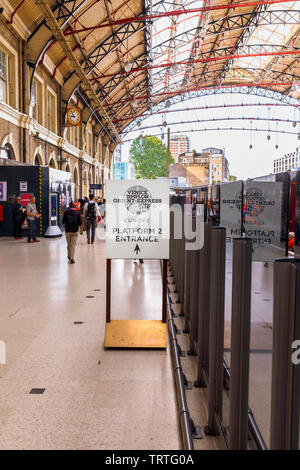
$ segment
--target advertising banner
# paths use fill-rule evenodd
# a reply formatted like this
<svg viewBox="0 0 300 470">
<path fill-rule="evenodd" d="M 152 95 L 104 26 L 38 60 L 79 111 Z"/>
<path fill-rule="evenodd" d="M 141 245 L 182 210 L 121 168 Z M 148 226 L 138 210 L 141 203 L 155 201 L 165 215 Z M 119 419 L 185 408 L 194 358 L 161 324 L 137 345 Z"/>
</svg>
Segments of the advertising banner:
<svg viewBox="0 0 300 470">
<path fill-rule="evenodd" d="M 55 194 L 50 194 L 50 225 L 53 226 L 57 225 L 57 195 Z"/>
<path fill-rule="evenodd" d="M 7 182 L 5 181 L 1 181 L 0 184 L 0 201 L 7 201 Z"/>
<path fill-rule="evenodd" d="M 107 219 L 106 238 L 106 258 L 111 259 L 169 259 L 169 180 L 109 180 L 106 184 L 106 214 Z"/>
</svg>

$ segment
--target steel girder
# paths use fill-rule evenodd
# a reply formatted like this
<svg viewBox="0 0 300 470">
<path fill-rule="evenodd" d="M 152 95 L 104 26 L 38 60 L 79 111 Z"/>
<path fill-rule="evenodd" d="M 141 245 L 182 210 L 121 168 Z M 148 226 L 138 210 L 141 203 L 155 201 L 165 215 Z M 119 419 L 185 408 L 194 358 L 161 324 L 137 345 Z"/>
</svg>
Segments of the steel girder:
<svg viewBox="0 0 300 470">
<path fill-rule="evenodd" d="M 249 46 L 243 46 L 246 50 L 247 54 L 234 54 L 234 57 L 247 57 L 277 55 L 300 54 L 300 49 L 294 49 L 286 48 L 286 52 L 282 50 L 282 46 L 262 45 L 253 45 Z M 126 99 L 126 94 L 123 94 L 116 103 L 111 103 L 108 112 L 114 115 L 122 111 L 124 103 L 129 103 Z M 277 78 L 278 83 L 275 84 L 279 85 L 282 83 L 283 86 L 292 84 L 283 80 L 287 76 L 280 72 L 272 71 L 272 75 Z M 194 76 L 191 82 L 194 87 L 204 86 L 203 78 L 204 74 L 200 72 L 198 75 Z M 215 69 L 211 71 L 212 81 L 211 86 L 219 86 L 220 82 L 218 74 L 223 69 Z M 223 56 L 221 51 L 232 51 L 231 46 L 230 48 L 220 49 L 216 50 L 216 61 L 221 62 L 227 58 Z M 163 69 L 153 75 L 153 84 L 163 82 Z M 173 89 L 168 93 L 172 94 L 177 92 L 182 93 L 181 80 L 179 80 L 173 84 Z M 158 98 L 164 91 L 163 87 L 155 91 L 155 95 L 151 96 L 148 95 L 140 96 L 141 99 Z M 234 74 L 234 80 L 242 80 L 237 70 L 233 72 Z M 113 75 L 114 82 L 119 84 L 123 79 L 116 80 L 117 75 Z M 140 87 L 136 92 L 135 97 L 139 98 Z M 268 80 L 268 83 L 272 84 L 272 80 Z M 243 48 L 241 47 L 239 52 L 242 52 Z M 292 77 L 298 79 L 299 77 L 294 76 Z M 229 76 L 228 81 L 232 78 Z M 274 52 L 274 48 L 278 50 Z"/>
<path fill-rule="evenodd" d="M 32 96 L 32 91 L 33 77 L 40 60 L 54 39 L 53 35 L 47 24 L 45 19 L 38 24 L 29 36 L 27 40 L 27 54 L 30 58 L 29 66 L 32 66 L 32 71 L 30 81 L 30 96 Z M 82 0 L 78 5 L 78 0 L 67 0 L 63 1 L 61 0 L 52 8 L 52 12 L 54 15 L 56 20 L 62 29 L 66 27 L 70 19 L 88 3 L 88 0 Z M 37 41 L 34 41 L 34 48 L 32 45 L 32 40 L 41 29 L 43 29 L 42 36 L 45 42 L 41 45 L 36 46 Z"/>
<path fill-rule="evenodd" d="M 273 82 L 277 81 L 278 85 L 280 83 L 279 79 L 281 79 L 283 83 L 292 83 L 292 81 L 300 78 L 300 77 L 287 73 L 282 74 L 281 72 L 276 71 L 272 71 L 272 75 L 270 77 Z M 205 82 L 209 83 L 210 82 L 214 81 L 215 77 L 214 72 L 206 72 L 206 74 L 200 76 L 204 79 L 202 83 L 205 87 Z M 237 80 L 237 78 L 241 79 L 241 75 L 237 73 L 237 75 L 235 74 L 235 70 L 230 70 L 227 75 L 227 78 L 232 81 Z M 246 72 L 257 73 L 262 69 L 256 69 L 252 68 L 250 69 L 246 69 Z M 135 118 L 135 116 L 128 115 L 128 118 L 124 113 L 122 120 Z M 245 75 L 244 79 L 250 78 Z"/>
<path fill-rule="evenodd" d="M 208 24 L 207 37 L 212 34 L 216 35 L 229 30 L 238 30 L 246 27 L 254 12 L 228 16 L 225 23 L 222 18 Z M 61 28 L 65 28 L 68 22 L 88 2 L 85 0 L 79 3 L 77 0 L 58 1 L 52 10 Z M 299 10 L 287 11 L 276 10 L 272 11 L 267 11 L 259 15 L 259 24 L 296 24 L 299 20 Z M 111 41 L 111 38 L 106 38 L 104 42 L 92 51 L 84 60 L 85 69 L 88 74 L 92 72 L 106 54 L 110 53 L 115 48 L 115 41 Z M 40 58 L 51 42 L 53 37 L 44 20 L 34 29 L 28 39 L 29 47 L 32 39 L 42 27 L 48 29 L 48 41 L 39 53 L 30 56 L 34 59 L 32 78 L 36 67 Z M 112 91 L 116 86 L 120 86 L 124 79 L 124 75 L 120 81 L 117 75 L 107 81 L 104 85 L 99 85 L 98 91 L 102 99 L 107 99 Z M 122 24 L 119 29 L 121 35 L 118 40 L 122 41 L 127 37 L 130 29 L 133 35 L 137 31 L 135 27 L 139 26 L 140 30 L 147 27 L 144 22 L 134 22 L 130 24 Z M 188 42 L 195 33 L 195 29 L 182 34 L 180 40 Z M 140 83 L 136 92 L 140 93 L 149 88 L 149 76 L 144 84 Z M 167 12 L 173 2 L 167 2 L 159 1 L 158 3 Z M 142 55 L 134 66 L 139 67 L 143 62 L 145 55 Z M 155 52 L 159 53 L 159 49 L 162 51 L 167 44 L 160 44 L 157 48 Z M 153 78 L 153 83 L 157 83 L 160 79 L 159 75 Z M 282 50 L 282 46 L 277 46 L 277 50 Z M 74 91 L 74 87 L 72 91 L 69 95 L 71 97 Z M 47 36 L 43 31 L 43 39 Z M 109 110 L 115 113 L 115 108 Z M 146 10 L 140 14 L 147 14 Z M 211 74 L 216 74 L 216 71 L 212 71 Z M 227 52 L 231 49 L 227 47 Z M 219 51 L 215 54 L 223 53 Z M 152 96 L 149 92 L 147 96 Z M 255 47 L 262 48 L 259 45 Z M 221 58 L 221 54 L 217 58 Z"/>
<path fill-rule="evenodd" d="M 223 19 L 209 23 L 207 34 L 213 35 L 222 34 L 230 29 L 231 30 L 244 28 L 250 20 L 252 13 L 247 13 L 228 17 L 225 24 Z M 83 65 L 88 75 L 100 64 L 104 57 L 115 49 L 112 35 L 110 35 L 92 51 L 88 55 Z M 283 10 L 275 10 L 277 11 L 267 12 L 259 21 L 260 25 L 279 24 L 285 23 L 292 24 L 298 24 L 300 15 L 300 10 L 285 11 Z M 143 29 L 147 31 L 144 23 L 134 23 L 120 26 L 116 32 L 120 41 L 124 41 L 128 37 Z M 121 79 L 116 75 L 110 78 L 101 88 L 106 98 L 109 95 L 110 91 L 123 82 L 127 74 L 123 74 Z M 193 38 L 198 28 L 193 29 L 182 33 L 176 36 L 176 41 L 188 44 Z M 164 53 L 169 43 L 169 39 L 153 48 L 153 55 L 158 55 Z M 138 68 L 145 64 L 145 53 L 133 60 L 133 68 Z M 65 78 L 65 84 L 74 73 L 74 72 L 72 72 Z M 152 85 L 157 77 L 154 75 L 152 81 Z M 104 89 L 108 87 L 108 92 Z M 76 91 L 73 89 L 72 94 Z"/>
<path fill-rule="evenodd" d="M 241 34 L 235 44 L 235 46 L 237 49 L 243 45 L 250 37 L 254 31 L 258 24 L 261 25 L 260 21 L 260 17 L 263 17 L 269 6 L 270 5 L 259 5 L 251 15 L 247 24 L 243 29 Z M 226 75 L 230 69 L 233 65 L 235 59 L 229 59 L 226 63 L 220 75 L 220 79 L 223 81 Z"/>
<path fill-rule="evenodd" d="M 185 130 L 173 131 L 170 132 L 171 135 L 180 134 L 185 133 L 183 134 L 188 134 L 196 132 L 219 131 L 243 131 L 256 132 L 273 133 L 278 134 L 282 133 L 286 135 L 294 135 L 299 137 L 299 133 L 290 131 L 281 130 L 265 129 L 250 127 L 220 127 L 206 128 Z M 152 136 L 160 137 L 164 138 L 164 133 L 155 133 L 150 135 Z M 132 142 L 133 138 L 124 140 L 123 139 L 122 143 Z"/>
<path fill-rule="evenodd" d="M 127 24 L 123 25 L 116 30 L 114 34 L 113 33 L 108 36 L 98 45 L 91 51 L 87 55 L 81 63 L 82 67 L 87 74 L 90 75 L 106 56 L 110 53 L 116 50 L 117 46 L 116 41 L 123 42 L 128 38 L 140 31 L 145 30 L 145 25 L 144 21 L 139 23 Z M 64 80 L 64 84 L 73 76 L 75 72 L 71 71 Z M 137 62 L 135 66 L 139 66 L 139 62 Z"/>
<path fill-rule="evenodd" d="M 62 1 L 57 1 L 56 5 L 51 9 L 55 16 L 56 20 L 62 28 L 67 24 L 71 17 L 74 17 L 75 14 L 84 7 L 85 4 L 88 3 L 88 0 L 84 0 L 78 4 L 78 0 L 60 0 Z M 43 26 L 48 27 L 44 18 L 34 29 L 29 36 L 26 43 L 29 43 L 40 29 Z M 51 35 L 52 37 L 52 32 Z"/>
<path fill-rule="evenodd" d="M 276 92 L 270 89 L 257 87 L 250 87 L 246 86 L 244 87 L 236 88 L 232 87 L 216 88 L 211 88 L 185 93 L 187 94 L 177 95 L 169 98 L 170 106 L 192 99 L 222 94 L 233 94 L 254 95 L 271 99 L 278 102 L 282 102 L 292 106 L 300 104 L 300 100 L 297 100 L 291 97 L 278 92 Z M 141 121 L 151 116 L 151 113 L 145 113 L 131 121 L 120 133 L 124 135 L 133 130 L 137 125 L 137 120 Z M 162 101 L 153 108 L 153 114 L 162 110 L 165 109 L 165 101 Z"/>
<path fill-rule="evenodd" d="M 170 108 L 159 111 L 156 111 L 155 116 L 165 116 L 166 114 L 170 115 L 174 113 L 185 112 L 189 112 L 201 110 L 201 111 L 216 110 L 220 109 L 222 110 L 226 109 L 227 110 L 238 108 L 246 109 L 249 108 L 268 108 L 281 107 L 286 108 L 291 106 L 296 109 L 300 112 L 300 103 L 291 105 L 284 103 L 277 103 L 279 102 L 272 103 L 268 102 L 264 103 L 258 102 L 254 103 L 249 103 L 227 104 L 211 105 L 195 106 L 183 108 L 170 109 Z M 137 124 L 140 130 L 141 121 L 143 120 L 143 114 L 134 116 L 134 119 L 138 119 L 139 123 Z M 113 119 L 114 124 L 122 122 L 128 121 L 128 117 L 124 117 L 126 118 Z"/>
<path fill-rule="evenodd" d="M 285 53 L 282 49 L 282 46 L 266 45 L 251 45 L 247 46 L 241 46 L 238 51 L 240 53 L 235 53 L 233 57 L 265 56 L 278 54 L 279 55 L 284 55 Z M 220 62 L 226 60 L 226 56 L 232 58 L 232 47 L 228 48 L 221 48 L 213 52 L 216 60 Z M 117 103 L 113 103 L 109 108 L 109 112 L 112 112 L 114 115 L 122 110 L 124 102 L 125 94 L 124 94 L 119 98 Z M 194 87 L 203 86 L 203 76 L 201 72 L 197 76 L 193 76 L 193 80 L 191 81 Z M 181 92 L 181 81 L 179 80 L 173 84 L 173 89 L 169 92 L 171 93 Z M 217 70 L 212 70 L 213 80 L 212 86 L 216 86 L 220 85 L 219 78 L 217 74 Z M 153 84 L 158 79 L 159 82 L 164 80 L 162 70 L 153 75 Z M 285 54 L 294 54 L 296 53 L 300 54 L 300 49 L 292 49 L 288 47 Z M 158 97 L 164 91 L 163 86 L 160 89 L 156 90 L 153 98 Z M 279 71 L 278 79 L 284 86 L 284 82 L 281 78 L 281 74 Z M 235 81 L 241 78 L 235 71 Z M 136 92 L 136 98 L 140 97 Z M 212 58 L 208 58 L 209 62 Z M 267 80 L 271 83 L 271 80 Z M 287 83 L 288 86 L 291 83 Z M 142 95 L 141 98 L 145 98 Z M 276 71 L 274 71 L 275 75 Z"/>
<path fill-rule="evenodd" d="M 83 65 L 88 75 L 97 67 L 105 56 L 115 49 L 115 44 L 111 34 L 88 55 Z M 207 33 L 216 34 L 221 34 L 229 29 L 239 29 L 244 27 L 252 16 L 249 12 L 241 15 L 235 15 L 227 19 L 226 24 L 221 20 L 210 22 Z M 300 10 L 285 11 L 279 10 L 265 13 L 259 23 L 264 25 L 273 24 L 280 24 L 285 22 L 293 24 L 297 24 L 300 14 Z M 104 85 L 99 86 L 99 92 L 101 95 L 101 99 L 106 99 L 109 95 L 118 86 L 127 78 L 128 74 L 113 75 Z M 119 40 L 123 41 L 128 37 L 145 28 L 144 23 L 134 23 L 120 26 L 115 34 L 119 35 Z M 180 40 L 184 42 L 190 42 L 195 33 L 195 29 L 176 36 L 176 41 Z M 133 68 L 137 68 L 145 64 L 145 54 L 140 55 L 142 56 L 137 57 L 133 63 Z M 168 41 L 163 42 L 165 43 L 160 44 L 153 49 L 153 54 L 159 54 L 163 52 L 168 45 Z M 153 75 L 152 81 L 152 85 L 160 80 L 160 71 Z M 73 72 L 66 77 L 65 84 L 73 74 Z M 71 91 L 70 97 L 77 88 L 77 86 Z M 220 57 L 223 52 L 219 52 Z M 149 86 L 149 82 L 144 85 Z M 231 48 L 226 49 L 229 52 Z"/>
<path fill-rule="evenodd" d="M 238 30 L 246 27 L 253 13 L 246 13 L 244 14 L 238 15 L 227 18 L 225 24 L 223 18 L 217 21 L 213 21 L 209 25 L 207 32 L 208 37 L 222 34 L 229 31 Z M 271 12 L 266 12 L 261 19 L 259 13 L 257 20 L 261 26 L 265 26 L 277 24 L 299 24 L 300 16 L 300 10 L 285 11 L 279 10 Z M 179 42 L 179 45 L 188 45 L 192 40 L 198 28 L 194 28 L 189 31 L 186 31 L 175 36 L 176 42 Z M 153 48 L 153 55 L 157 57 L 166 53 L 167 48 L 170 40 L 166 40 Z M 99 56 L 102 58 L 111 51 L 105 49 L 105 42 L 97 46 L 102 52 L 105 55 Z M 137 59 L 137 66 L 142 67 L 142 56 Z M 233 49 L 233 47 L 229 47 L 228 49 Z M 120 32 L 122 32 L 122 28 L 120 28 Z M 96 65 L 100 62 L 93 64 Z M 283 14 L 283 20 L 281 17 Z"/>
<path fill-rule="evenodd" d="M 292 79 L 298 78 L 291 74 L 284 74 L 284 75 L 279 72 L 274 71 L 271 76 L 275 82 L 277 79 L 278 86 L 280 83 L 279 79 L 281 79 L 283 84 L 290 83 Z M 207 72 L 204 77 L 201 75 L 202 79 L 206 79 L 201 82 L 204 88 L 205 86 L 205 82 L 209 83 L 213 82 L 215 78 L 213 72 Z M 130 110 L 124 113 L 124 111 L 129 104 L 124 103 L 123 106 L 118 109 L 118 111 L 114 112 L 115 115 L 121 112 L 124 121 Z M 143 100 L 141 100 L 141 103 L 135 114 L 140 112 L 145 111 L 145 104 Z M 234 71 L 230 71 L 228 78 L 233 81 L 237 79 L 235 75 Z M 145 84 L 141 83 L 137 91 L 142 92 L 146 90 Z M 129 122 L 129 120 L 135 119 L 136 118 L 129 114 L 127 118 Z M 167 97 L 162 101 L 165 102 L 165 99 L 170 99 Z M 255 71 L 259 69 L 253 69 Z"/>
<path fill-rule="evenodd" d="M 183 121 L 168 122 L 168 126 L 193 124 L 194 123 L 200 124 L 208 122 L 212 122 L 235 121 L 263 121 L 281 123 L 292 123 L 295 121 L 292 119 L 270 118 L 266 117 L 255 117 L 253 116 L 249 117 L 245 116 L 237 117 L 232 117 L 228 116 L 230 117 L 216 118 L 198 119 Z M 129 133 L 138 131 L 142 131 L 156 128 L 161 126 L 157 125 L 159 124 L 149 125 L 150 126 L 141 127 L 125 133 L 124 134 L 128 135 Z"/>
</svg>

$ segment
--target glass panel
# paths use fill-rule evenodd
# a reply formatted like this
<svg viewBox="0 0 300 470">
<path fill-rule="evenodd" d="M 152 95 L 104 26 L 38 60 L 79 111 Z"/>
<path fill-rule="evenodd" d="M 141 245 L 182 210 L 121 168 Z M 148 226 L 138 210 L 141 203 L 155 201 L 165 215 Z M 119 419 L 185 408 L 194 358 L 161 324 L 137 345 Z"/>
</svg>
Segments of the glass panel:
<svg viewBox="0 0 300 470">
<path fill-rule="evenodd" d="M 220 226 L 226 227 L 226 262 L 225 285 L 225 312 L 224 335 L 224 359 L 227 365 L 230 366 L 231 340 L 231 310 L 232 288 L 232 246 L 233 238 L 241 236 L 242 212 L 242 193 L 243 185 L 242 180 L 230 183 L 220 185 Z M 222 421 L 228 433 L 229 423 L 229 389 L 224 388 L 223 395 L 223 400 Z"/>
<path fill-rule="evenodd" d="M 245 227 L 245 236 L 252 238 L 253 254 L 253 261 L 262 261 L 266 262 L 273 261 L 277 258 L 285 256 L 286 243 L 285 232 L 285 224 L 286 218 L 284 212 L 284 199 L 283 182 L 271 182 L 247 181 L 244 185 L 244 203 L 243 212 Z"/>
<path fill-rule="evenodd" d="M 5 81 L 0 78 L 0 102 L 3 101 L 1 102 L 6 102 L 6 85 Z"/>
<path fill-rule="evenodd" d="M 251 311 L 250 357 L 249 392 L 249 406 L 253 413 L 255 420 L 266 443 L 269 447 L 270 435 L 270 416 L 271 394 L 272 354 L 273 316 L 273 263 L 253 262 L 252 267 Z"/>
<path fill-rule="evenodd" d="M 241 205 L 242 191 L 243 185 L 242 181 L 231 182 L 233 183 L 224 184 L 220 185 L 220 226 L 226 227 L 226 259 L 232 259 L 232 242 L 235 237 L 241 236 L 241 228 L 242 220 L 241 222 L 242 212 Z"/>
</svg>

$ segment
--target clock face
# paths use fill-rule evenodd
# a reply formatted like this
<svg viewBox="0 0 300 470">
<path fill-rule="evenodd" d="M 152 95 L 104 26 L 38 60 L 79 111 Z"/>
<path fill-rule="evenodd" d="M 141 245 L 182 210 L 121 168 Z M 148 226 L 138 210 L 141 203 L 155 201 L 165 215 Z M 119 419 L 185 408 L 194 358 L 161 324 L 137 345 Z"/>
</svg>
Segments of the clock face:
<svg viewBox="0 0 300 470">
<path fill-rule="evenodd" d="M 78 125 L 80 124 L 81 114 L 79 109 L 73 108 L 69 108 L 67 114 L 68 123 L 72 125 Z"/>
</svg>

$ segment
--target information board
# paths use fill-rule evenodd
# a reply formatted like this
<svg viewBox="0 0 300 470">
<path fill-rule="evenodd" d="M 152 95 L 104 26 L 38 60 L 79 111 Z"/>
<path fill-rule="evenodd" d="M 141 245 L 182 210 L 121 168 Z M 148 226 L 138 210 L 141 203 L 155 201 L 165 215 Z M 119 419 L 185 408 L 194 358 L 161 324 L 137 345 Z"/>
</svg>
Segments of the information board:
<svg viewBox="0 0 300 470">
<path fill-rule="evenodd" d="M 169 259 L 169 184 L 168 180 L 109 180 L 106 184 L 106 216 L 107 220 L 106 231 L 106 258 L 111 259 Z"/>
<path fill-rule="evenodd" d="M 272 261 L 285 255 L 285 240 L 280 241 L 282 214 L 282 182 L 271 182 L 247 181 L 244 186 L 244 203 L 243 212 L 245 228 L 245 237 L 252 238 L 253 254 L 253 260 L 260 261 Z"/>
<path fill-rule="evenodd" d="M 220 185 L 220 226 L 225 227 L 226 229 L 226 258 L 231 260 L 232 256 L 232 246 L 233 238 L 241 236 L 242 220 L 242 210 L 241 206 L 242 202 L 242 182 L 240 181 L 225 184 Z"/>
</svg>

